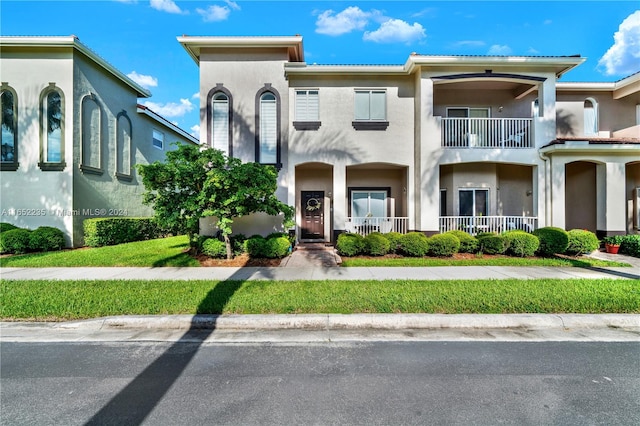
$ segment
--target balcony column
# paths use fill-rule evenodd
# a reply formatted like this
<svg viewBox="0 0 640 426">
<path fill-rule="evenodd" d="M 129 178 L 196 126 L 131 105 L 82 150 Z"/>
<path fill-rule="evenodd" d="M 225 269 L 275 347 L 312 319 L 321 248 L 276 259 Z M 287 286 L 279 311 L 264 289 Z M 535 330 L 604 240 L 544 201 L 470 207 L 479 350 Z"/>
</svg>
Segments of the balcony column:
<svg viewBox="0 0 640 426">
<path fill-rule="evenodd" d="M 441 130 L 438 121 L 434 115 L 434 92 L 433 81 L 425 72 L 420 78 L 418 88 L 419 96 L 416 96 L 416 113 L 419 119 L 415 121 L 419 124 L 416 130 L 416 160 L 414 177 L 416 190 L 414 198 L 415 224 L 412 224 L 410 219 L 409 229 L 415 230 L 437 232 L 439 228 L 439 206 L 440 186 L 439 182 L 440 170 L 439 157 L 438 153 L 441 149 Z"/>
<path fill-rule="evenodd" d="M 566 222 L 565 206 L 566 176 L 566 161 L 559 158 L 551 157 L 551 174 L 548 186 L 551 190 L 550 203 L 550 223 L 546 223 L 545 226 L 552 226 L 564 229 Z"/>
<path fill-rule="evenodd" d="M 599 235 L 626 234 L 626 207 L 625 168 L 625 162 L 606 162 L 608 163 L 596 165 L 596 170 L 597 230 Z"/>
<path fill-rule="evenodd" d="M 348 199 L 346 192 L 346 167 L 344 163 L 336 162 L 333 167 L 333 214 L 334 234 L 337 234 L 337 231 L 345 231 L 345 223 L 348 211 L 347 207 Z"/>
<path fill-rule="evenodd" d="M 541 147 L 547 144 L 556 138 L 556 79 L 554 74 L 548 74 L 546 80 L 538 86 L 538 116 L 534 121 L 534 127 L 535 147 Z"/>
</svg>

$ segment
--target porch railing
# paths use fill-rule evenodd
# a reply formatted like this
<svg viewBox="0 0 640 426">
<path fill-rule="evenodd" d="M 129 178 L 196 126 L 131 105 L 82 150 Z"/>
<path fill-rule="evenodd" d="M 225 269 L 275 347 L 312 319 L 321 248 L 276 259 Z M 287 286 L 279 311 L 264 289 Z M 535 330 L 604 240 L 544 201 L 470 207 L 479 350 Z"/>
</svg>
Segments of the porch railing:
<svg viewBox="0 0 640 426">
<path fill-rule="evenodd" d="M 461 230 L 469 233 L 475 235 L 480 232 L 491 232 L 498 233 L 509 230 L 523 230 L 529 232 L 537 229 L 538 217 L 510 216 L 445 216 L 439 218 L 439 222 L 440 232 L 446 232 L 452 230 Z"/>
<path fill-rule="evenodd" d="M 383 233 L 394 232 L 398 232 L 403 234 L 407 233 L 408 227 L 408 217 L 347 217 L 345 224 L 345 228 L 348 232 L 355 233 L 365 236 L 373 232 L 379 232 Z"/>
<path fill-rule="evenodd" d="M 532 124 L 532 118 L 441 118 L 442 147 L 449 148 L 489 149 L 494 148 L 533 148 L 533 139 L 531 134 Z"/>
</svg>

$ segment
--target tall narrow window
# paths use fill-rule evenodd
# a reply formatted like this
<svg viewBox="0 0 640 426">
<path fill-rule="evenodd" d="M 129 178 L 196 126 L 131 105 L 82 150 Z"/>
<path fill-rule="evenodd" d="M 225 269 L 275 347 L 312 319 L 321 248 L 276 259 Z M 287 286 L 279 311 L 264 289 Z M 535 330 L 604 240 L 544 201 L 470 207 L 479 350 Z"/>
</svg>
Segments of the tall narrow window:
<svg viewBox="0 0 640 426">
<path fill-rule="evenodd" d="M 598 117 L 597 104 L 594 99 L 589 98 L 584 101 L 584 132 L 585 136 L 598 134 Z"/>
<path fill-rule="evenodd" d="M 161 131 L 153 130 L 152 135 L 152 145 L 156 148 L 163 150 L 164 148 L 164 135 Z"/>
<path fill-rule="evenodd" d="M 461 189 L 459 192 L 459 216 L 488 216 L 489 198 L 488 189 Z"/>
<path fill-rule="evenodd" d="M 212 105 L 212 113 L 213 117 L 212 124 L 213 129 L 212 134 L 212 147 L 225 153 L 225 155 L 229 155 L 229 113 L 229 97 L 220 91 L 213 96 Z"/>
<path fill-rule="evenodd" d="M 81 162 L 80 167 L 83 172 L 102 174 L 101 165 L 102 137 L 101 133 L 102 119 L 102 114 L 101 109 L 94 94 L 90 94 L 83 97 L 81 104 L 81 120 L 82 124 L 81 143 Z"/>
<path fill-rule="evenodd" d="M 0 101 L 2 112 L 0 120 L 1 136 L 1 157 L 0 170 L 7 171 L 13 171 L 17 170 L 18 166 L 17 115 L 17 96 L 14 90 L 7 85 L 7 83 L 2 83 L 0 94 Z"/>
<path fill-rule="evenodd" d="M 131 153 L 132 123 L 124 110 L 117 115 L 116 124 L 116 175 L 119 179 L 132 180 Z"/>
<path fill-rule="evenodd" d="M 40 126 L 41 124 L 40 137 L 41 147 L 39 167 L 44 171 L 62 171 L 66 166 L 64 159 L 64 131 L 65 125 L 64 110 L 64 98 L 61 91 L 56 87 L 54 83 L 52 83 L 41 93 L 40 102 Z"/>
<path fill-rule="evenodd" d="M 278 169 L 282 167 L 281 163 L 280 128 L 281 119 L 280 114 L 280 95 L 268 82 L 256 95 L 256 162 L 273 165 Z"/>
</svg>

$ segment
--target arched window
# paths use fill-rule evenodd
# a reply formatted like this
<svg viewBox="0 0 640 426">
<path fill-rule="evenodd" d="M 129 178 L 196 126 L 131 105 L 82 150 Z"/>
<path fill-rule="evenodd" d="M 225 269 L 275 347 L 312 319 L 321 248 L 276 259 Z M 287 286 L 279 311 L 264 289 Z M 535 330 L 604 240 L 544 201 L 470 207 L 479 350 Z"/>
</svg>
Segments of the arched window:
<svg viewBox="0 0 640 426">
<path fill-rule="evenodd" d="M 233 156 L 232 132 L 233 116 L 233 100 L 230 91 L 225 88 L 219 82 L 209 93 L 207 97 L 207 121 L 208 125 L 207 134 L 207 139 L 208 145 L 223 152 L 227 156 Z"/>
<path fill-rule="evenodd" d="M 281 169 L 281 158 L 280 127 L 280 97 L 277 91 L 272 88 L 270 84 L 266 84 L 265 87 L 258 92 L 256 98 L 256 110 L 258 116 L 256 122 L 256 162 L 264 164 L 271 164 Z"/>
<path fill-rule="evenodd" d="M 539 101 L 538 99 L 534 99 L 536 100 L 532 101 L 532 111 L 531 113 L 533 118 L 537 118 L 540 116 L 539 113 Z"/>
<path fill-rule="evenodd" d="M 132 124 L 125 110 L 124 110 L 118 114 L 116 120 L 116 177 L 125 180 L 132 180 L 131 148 L 132 128 Z"/>
<path fill-rule="evenodd" d="M 102 112 L 95 94 L 88 94 L 82 98 L 81 105 L 81 121 L 82 125 L 81 140 L 81 157 L 80 168 L 83 172 L 87 172 L 97 174 L 102 174 L 101 166 L 102 148 Z"/>
<path fill-rule="evenodd" d="M 41 92 L 40 99 L 40 158 L 39 167 L 44 171 L 62 171 L 66 166 L 64 155 L 64 97 L 62 92 L 53 82 L 48 87 Z"/>
<path fill-rule="evenodd" d="M 587 98 L 584 102 L 584 134 L 585 136 L 598 134 L 598 113 L 597 102 L 591 98 Z"/>
<path fill-rule="evenodd" d="M 18 136 L 17 128 L 18 124 L 17 103 L 17 96 L 15 91 L 6 83 L 2 83 L 0 90 L 0 103 L 2 112 L 0 120 L 1 136 L 1 155 L 0 170 L 5 171 L 15 171 L 18 167 Z"/>
</svg>

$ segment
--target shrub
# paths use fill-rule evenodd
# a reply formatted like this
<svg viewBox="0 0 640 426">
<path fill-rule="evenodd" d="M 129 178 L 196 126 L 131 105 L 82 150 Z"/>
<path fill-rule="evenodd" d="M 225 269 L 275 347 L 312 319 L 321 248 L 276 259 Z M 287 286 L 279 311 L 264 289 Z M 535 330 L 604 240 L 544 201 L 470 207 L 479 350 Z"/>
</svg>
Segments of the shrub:
<svg viewBox="0 0 640 426">
<path fill-rule="evenodd" d="M 12 224 L 3 222 L 0 222 L 0 233 L 15 229 L 18 229 L 18 227 Z"/>
<path fill-rule="evenodd" d="M 0 233 L 0 252 L 5 253 L 22 254 L 27 252 L 29 248 L 29 235 L 31 231 L 26 229 L 19 228 Z"/>
<path fill-rule="evenodd" d="M 397 253 L 399 250 L 399 243 L 401 238 L 403 234 L 402 234 L 398 232 L 390 232 L 382 235 L 390 242 L 389 248 L 389 252 L 392 253 Z"/>
<path fill-rule="evenodd" d="M 444 233 L 447 234 L 454 235 L 460 242 L 460 246 L 458 251 L 462 253 L 476 253 L 478 250 L 478 239 L 466 232 L 458 230 L 454 230 Z"/>
<path fill-rule="evenodd" d="M 568 246 L 565 252 L 572 255 L 579 255 L 593 252 L 599 248 L 599 241 L 596 235 L 591 231 L 580 229 L 575 229 L 568 231 Z"/>
<path fill-rule="evenodd" d="M 246 251 L 245 244 L 246 239 L 247 241 L 247 237 L 243 234 L 238 234 L 230 236 L 230 240 L 232 249 L 234 256 L 240 255 Z"/>
<path fill-rule="evenodd" d="M 620 252 L 634 257 L 640 257 L 640 235 L 628 235 L 623 238 L 623 240 L 620 248 Z"/>
<path fill-rule="evenodd" d="M 87 219 L 83 222 L 85 245 L 92 247 L 96 247 L 110 245 L 115 245 L 129 242 L 146 240 L 158 238 L 163 234 L 160 227 L 154 218 L 129 218 L 116 217 L 112 218 L 97 218 Z"/>
<path fill-rule="evenodd" d="M 549 257 L 555 254 L 564 254 L 567 248 L 569 241 L 568 233 L 563 229 L 555 227 L 545 227 L 534 230 L 533 234 L 538 237 L 540 244 L 538 249 L 538 253 L 543 256 Z"/>
<path fill-rule="evenodd" d="M 496 234 L 485 234 L 478 239 L 479 248 L 482 253 L 489 254 L 504 254 L 506 246 L 505 241 L 503 237 Z"/>
<path fill-rule="evenodd" d="M 209 237 L 204 240 L 201 245 L 201 249 L 202 253 L 208 256 L 215 258 L 226 258 L 226 244 L 216 238 Z"/>
<path fill-rule="evenodd" d="M 364 239 L 361 235 L 353 233 L 344 233 L 339 235 L 336 243 L 336 247 L 340 255 L 349 257 L 358 255 L 363 252 L 364 248 Z"/>
<path fill-rule="evenodd" d="M 386 238 L 380 233 L 374 232 L 364 237 L 364 251 L 368 254 L 374 256 L 382 256 L 388 253 L 390 248 L 390 241 Z"/>
<path fill-rule="evenodd" d="M 288 254 L 291 244 L 287 236 L 279 236 L 281 237 L 270 238 L 266 239 L 265 249 L 264 253 L 264 257 L 271 258 L 280 258 L 284 257 Z"/>
<path fill-rule="evenodd" d="M 245 241 L 245 246 L 246 250 L 250 257 L 255 258 L 261 258 L 266 257 L 267 247 L 267 240 L 263 237 L 259 235 L 254 235 Z"/>
<path fill-rule="evenodd" d="M 429 242 L 427 237 L 423 233 L 419 232 L 411 232 L 402 236 L 400 240 L 400 251 L 408 256 L 415 257 L 423 257 L 428 253 L 429 249 Z"/>
<path fill-rule="evenodd" d="M 437 234 L 432 236 L 428 239 L 429 255 L 433 256 L 442 257 L 449 257 L 458 252 L 460 245 L 460 240 L 454 235 L 446 233 L 442 234 Z"/>
<path fill-rule="evenodd" d="M 525 257 L 530 257 L 534 255 L 540 244 L 538 237 L 524 231 L 515 230 L 513 231 L 508 231 L 502 234 L 505 243 L 506 253 L 512 256 Z"/>
<path fill-rule="evenodd" d="M 29 249 L 33 251 L 47 251 L 60 250 L 65 247 L 64 233 L 59 229 L 53 227 L 43 226 L 31 232 L 29 236 Z"/>
</svg>

